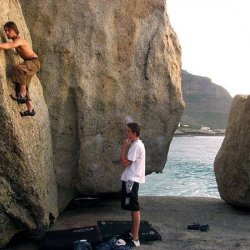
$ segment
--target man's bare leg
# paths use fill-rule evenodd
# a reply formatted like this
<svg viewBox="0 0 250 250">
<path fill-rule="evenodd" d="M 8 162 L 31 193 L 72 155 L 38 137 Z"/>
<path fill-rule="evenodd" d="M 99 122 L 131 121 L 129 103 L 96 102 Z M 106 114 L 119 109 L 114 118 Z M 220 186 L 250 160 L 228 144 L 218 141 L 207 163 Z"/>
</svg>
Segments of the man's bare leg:
<svg viewBox="0 0 250 250">
<path fill-rule="evenodd" d="M 18 84 L 19 88 L 16 87 L 16 95 L 10 94 L 12 95 L 10 95 L 13 100 L 17 100 L 19 98 L 17 97 L 23 96 L 21 97 L 26 97 L 27 93 L 26 85 L 25 84 L 21 84 L 16 83 L 16 85 Z"/>
<path fill-rule="evenodd" d="M 31 103 L 27 103 L 29 102 L 27 95 L 27 88 L 25 84 L 20 84 L 20 93 L 17 97 L 16 99 L 18 103 L 26 103 L 26 104 L 28 108 L 32 108 Z"/>
<path fill-rule="evenodd" d="M 22 97 L 26 96 L 26 85 L 24 84 L 20 84 L 20 92 L 21 96 L 24 96 Z"/>
<path fill-rule="evenodd" d="M 28 110 L 21 112 L 20 111 L 21 116 L 34 116 L 36 113 L 32 106 L 31 100 L 27 100 L 26 103 L 26 107 L 27 105 Z"/>
<path fill-rule="evenodd" d="M 137 240 L 135 241 L 139 240 L 139 233 L 140 221 L 141 217 L 140 215 L 140 211 L 133 211 L 131 212 L 132 218 L 132 228 L 133 240 Z"/>
<path fill-rule="evenodd" d="M 32 104 L 30 100 L 29 99 L 26 103 L 26 105 L 29 111 L 32 111 L 33 109 Z"/>
</svg>

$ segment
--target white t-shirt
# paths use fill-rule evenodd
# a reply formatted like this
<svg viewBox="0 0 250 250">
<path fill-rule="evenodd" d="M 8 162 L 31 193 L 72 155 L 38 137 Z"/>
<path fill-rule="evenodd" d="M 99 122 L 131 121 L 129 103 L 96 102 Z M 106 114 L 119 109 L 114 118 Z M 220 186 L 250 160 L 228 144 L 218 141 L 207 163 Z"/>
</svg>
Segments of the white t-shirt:
<svg viewBox="0 0 250 250">
<path fill-rule="evenodd" d="M 144 183 L 145 181 L 145 149 L 144 145 L 141 140 L 139 140 L 139 139 L 132 143 L 132 144 L 128 152 L 128 157 L 127 155 L 128 160 L 132 161 L 132 162 L 124 171 L 121 177 L 122 182 L 123 181 L 127 181 L 129 180 L 134 181 L 140 183 Z"/>
</svg>

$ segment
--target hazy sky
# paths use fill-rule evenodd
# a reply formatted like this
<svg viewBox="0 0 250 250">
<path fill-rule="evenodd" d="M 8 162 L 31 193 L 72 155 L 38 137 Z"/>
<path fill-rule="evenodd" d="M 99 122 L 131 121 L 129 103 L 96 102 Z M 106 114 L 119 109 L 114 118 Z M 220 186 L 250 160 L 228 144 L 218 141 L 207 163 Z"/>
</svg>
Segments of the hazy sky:
<svg viewBox="0 0 250 250">
<path fill-rule="evenodd" d="M 250 94 L 250 0 L 166 0 L 167 4 L 167 10 L 170 20 L 172 26 L 176 32 L 182 48 L 182 68 L 193 74 L 204 76 L 211 78 L 213 82 L 226 88 L 232 96 L 239 94 Z"/>
</svg>

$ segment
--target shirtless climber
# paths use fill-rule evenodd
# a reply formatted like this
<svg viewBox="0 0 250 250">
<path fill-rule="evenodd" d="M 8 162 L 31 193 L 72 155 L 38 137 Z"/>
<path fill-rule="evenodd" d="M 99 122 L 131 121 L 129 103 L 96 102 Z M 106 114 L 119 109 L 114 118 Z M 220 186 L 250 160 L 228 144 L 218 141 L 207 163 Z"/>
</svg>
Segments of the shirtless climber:
<svg viewBox="0 0 250 250">
<path fill-rule="evenodd" d="M 24 61 L 16 66 L 14 67 L 13 81 L 17 86 L 19 90 L 17 91 L 16 96 L 11 96 L 13 100 L 15 100 L 19 103 L 26 103 L 28 110 L 24 111 L 25 112 L 20 112 L 21 116 L 35 116 L 35 111 L 32 107 L 31 101 L 29 93 L 29 85 L 31 81 L 32 75 L 33 77 L 40 68 L 40 63 L 38 57 L 34 52 L 30 46 L 27 41 L 19 36 L 19 31 L 16 24 L 11 21 L 4 24 L 4 30 L 8 38 L 12 40 L 11 42 L 0 43 L 0 49 L 10 49 L 15 48 L 15 49 L 19 55 Z"/>
</svg>

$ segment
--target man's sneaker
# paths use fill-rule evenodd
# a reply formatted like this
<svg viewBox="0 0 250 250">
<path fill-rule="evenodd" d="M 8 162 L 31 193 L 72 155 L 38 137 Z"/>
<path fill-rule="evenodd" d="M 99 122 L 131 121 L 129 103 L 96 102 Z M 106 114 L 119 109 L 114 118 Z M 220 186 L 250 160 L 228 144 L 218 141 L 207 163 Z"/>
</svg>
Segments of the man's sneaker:
<svg viewBox="0 0 250 250">
<path fill-rule="evenodd" d="M 140 241 L 138 240 L 132 240 L 132 247 L 140 247 Z"/>
<path fill-rule="evenodd" d="M 27 110 L 23 112 L 20 112 L 20 114 L 22 117 L 25 116 L 34 116 L 36 113 L 34 109 L 32 109 L 32 111 Z"/>
</svg>

